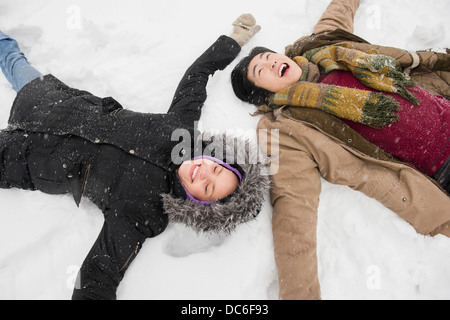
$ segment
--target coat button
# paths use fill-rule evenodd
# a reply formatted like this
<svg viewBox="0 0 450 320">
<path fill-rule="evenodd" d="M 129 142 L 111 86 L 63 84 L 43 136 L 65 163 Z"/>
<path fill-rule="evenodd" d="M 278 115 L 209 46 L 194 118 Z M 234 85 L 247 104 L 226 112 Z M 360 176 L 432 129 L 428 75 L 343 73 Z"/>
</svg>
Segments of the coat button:
<svg viewBox="0 0 450 320">
<path fill-rule="evenodd" d="M 135 154 L 135 151 L 133 149 L 128 152 L 131 154 Z"/>
<path fill-rule="evenodd" d="M 407 201 L 407 197 L 406 199 L 405 197 L 401 200 L 406 203 Z"/>
<path fill-rule="evenodd" d="M 97 140 L 96 138 L 94 142 L 96 143 L 100 143 L 100 141 L 97 137 Z"/>
<path fill-rule="evenodd" d="M 73 178 L 73 174 L 68 174 L 67 177 L 68 178 L 70 179 Z"/>
</svg>

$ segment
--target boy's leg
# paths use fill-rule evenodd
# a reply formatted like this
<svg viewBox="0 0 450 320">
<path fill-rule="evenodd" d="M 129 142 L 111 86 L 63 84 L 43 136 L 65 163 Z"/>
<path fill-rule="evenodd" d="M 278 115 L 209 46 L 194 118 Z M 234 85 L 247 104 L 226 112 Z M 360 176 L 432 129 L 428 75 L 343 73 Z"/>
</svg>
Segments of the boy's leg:
<svg viewBox="0 0 450 320">
<path fill-rule="evenodd" d="M 5 76 L 12 86 L 15 91 L 17 92 L 24 86 L 31 81 L 42 76 L 42 74 L 30 65 L 24 55 L 20 50 L 16 41 L 0 31 L 0 67 Z"/>
</svg>

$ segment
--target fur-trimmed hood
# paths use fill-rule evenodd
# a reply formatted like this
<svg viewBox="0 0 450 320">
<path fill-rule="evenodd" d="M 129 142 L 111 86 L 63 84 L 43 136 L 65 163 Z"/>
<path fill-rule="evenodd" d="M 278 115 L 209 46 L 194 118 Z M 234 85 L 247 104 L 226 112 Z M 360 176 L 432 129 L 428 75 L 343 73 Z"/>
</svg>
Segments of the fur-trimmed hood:
<svg viewBox="0 0 450 320">
<path fill-rule="evenodd" d="M 225 134 L 215 135 L 207 133 L 199 137 L 207 147 L 203 149 L 203 155 L 216 157 L 231 165 L 237 165 L 243 174 L 242 180 L 235 192 L 224 201 L 220 201 L 209 205 L 200 204 L 188 198 L 182 198 L 176 197 L 172 194 L 166 194 L 162 196 L 164 210 L 168 215 L 171 222 L 184 224 L 199 232 L 230 232 L 238 225 L 252 220 L 259 214 L 266 194 L 270 186 L 267 164 L 267 158 L 261 154 L 256 144 L 247 139 L 231 136 Z"/>
</svg>

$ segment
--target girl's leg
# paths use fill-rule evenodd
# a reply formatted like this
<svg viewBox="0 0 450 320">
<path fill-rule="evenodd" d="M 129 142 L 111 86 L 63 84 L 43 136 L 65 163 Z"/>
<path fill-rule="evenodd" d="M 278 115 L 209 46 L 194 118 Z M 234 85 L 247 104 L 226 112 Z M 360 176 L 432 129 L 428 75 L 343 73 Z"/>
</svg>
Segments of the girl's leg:
<svg viewBox="0 0 450 320">
<path fill-rule="evenodd" d="M 29 147 L 29 143 L 27 138 L 23 132 L 13 131 L 14 132 L 4 131 L 0 131 L 0 160 L 2 165 L 0 167 L 0 189 L 18 188 L 28 190 L 35 190 L 30 174 L 27 157 Z"/>
<path fill-rule="evenodd" d="M 42 76 L 42 74 L 30 65 L 24 55 L 20 50 L 16 41 L 0 31 L 0 67 L 6 78 L 10 83 L 15 91 L 17 92 L 24 86 L 31 81 Z"/>
</svg>

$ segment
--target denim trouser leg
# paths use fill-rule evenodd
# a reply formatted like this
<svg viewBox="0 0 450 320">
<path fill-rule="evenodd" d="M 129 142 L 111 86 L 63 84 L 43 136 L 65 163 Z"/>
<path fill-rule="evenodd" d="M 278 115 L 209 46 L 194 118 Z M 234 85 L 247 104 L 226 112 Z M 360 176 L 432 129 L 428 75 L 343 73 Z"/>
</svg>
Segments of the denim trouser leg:
<svg viewBox="0 0 450 320">
<path fill-rule="evenodd" d="M 0 31 L 0 66 L 6 78 L 10 83 L 15 91 L 17 92 L 24 86 L 31 81 L 43 75 L 30 65 L 24 55 L 20 50 L 16 41 Z"/>
</svg>

